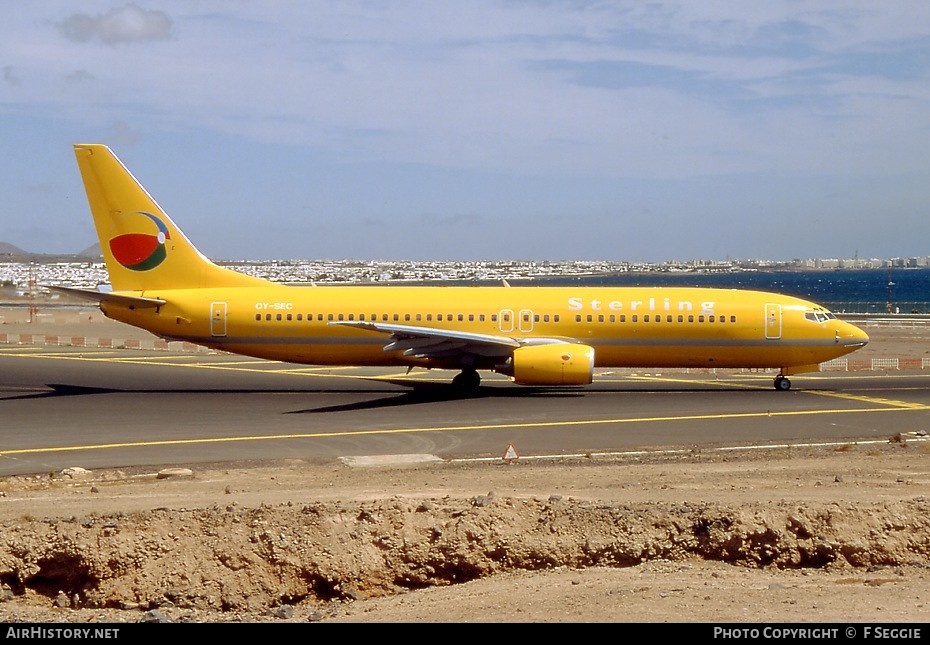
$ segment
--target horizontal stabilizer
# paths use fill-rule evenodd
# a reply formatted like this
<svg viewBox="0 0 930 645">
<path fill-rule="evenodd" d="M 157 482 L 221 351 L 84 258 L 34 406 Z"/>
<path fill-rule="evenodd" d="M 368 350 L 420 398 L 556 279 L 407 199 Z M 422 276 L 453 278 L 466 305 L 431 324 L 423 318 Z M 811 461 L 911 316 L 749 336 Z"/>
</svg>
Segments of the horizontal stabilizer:
<svg viewBox="0 0 930 645">
<path fill-rule="evenodd" d="M 49 290 L 71 296 L 100 303 L 105 302 L 109 302 L 127 307 L 142 308 L 156 308 L 166 304 L 165 300 L 112 292 L 107 292 L 96 290 L 65 287 L 48 285 L 44 285 Z"/>
</svg>

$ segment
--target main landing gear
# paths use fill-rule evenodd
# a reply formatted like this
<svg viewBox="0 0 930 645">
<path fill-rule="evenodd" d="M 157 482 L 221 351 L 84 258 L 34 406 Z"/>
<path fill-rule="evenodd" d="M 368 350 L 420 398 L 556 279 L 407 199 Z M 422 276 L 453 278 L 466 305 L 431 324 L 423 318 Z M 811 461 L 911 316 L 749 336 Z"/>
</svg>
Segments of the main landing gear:
<svg viewBox="0 0 930 645">
<path fill-rule="evenodd" d="M 786 377 L 780 374 L 774 378 L 774 386 L 776 390 L 782 391 L 786 391 L 790 390 L 791 384 L 790 380 Z"/>
<path fill-rule="evenodd" d="M 473 368 L 464 368 L 461 373 L 455 376 L 452 381 L 452 387 L 463 393 L 472 394 L 478 390 L 481 379 L 477 371 Z"/>
</svg>

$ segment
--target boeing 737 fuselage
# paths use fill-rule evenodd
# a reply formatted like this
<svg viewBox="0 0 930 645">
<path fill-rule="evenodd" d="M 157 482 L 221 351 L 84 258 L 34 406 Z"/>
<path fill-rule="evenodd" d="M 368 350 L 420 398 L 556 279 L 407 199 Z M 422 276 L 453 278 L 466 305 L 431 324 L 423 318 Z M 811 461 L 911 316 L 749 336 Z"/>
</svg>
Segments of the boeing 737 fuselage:
<svg viewBox="0 0 930 645">
<path fill-rule="evenodd" d="M 170 340 L 181 340 L 248 356 L 299 363 L 323 365 L 426 367 L 459 370 L 452 384 L 470 390 L 479 386 L 479 369 L 503 373 L 522 385 L 584 385 L 592 382 L 595 367 L 778 368 L 775 387 L 782 390 L 790 389 L 789 375 L 819 370 L 820 364 L 851 352 L 869 342 L 866 334 L 820 306 L 798 298 L 768 292 L 709 288 L 601 287 L 290 286 L 239 273 L 214 264 L 198 251 L 105 145 L 87 144 L 74 146 L 113 291 L 82 291 L 80 295 L 95 299 L 108 317 L 134 325 Z"/>
</svg>

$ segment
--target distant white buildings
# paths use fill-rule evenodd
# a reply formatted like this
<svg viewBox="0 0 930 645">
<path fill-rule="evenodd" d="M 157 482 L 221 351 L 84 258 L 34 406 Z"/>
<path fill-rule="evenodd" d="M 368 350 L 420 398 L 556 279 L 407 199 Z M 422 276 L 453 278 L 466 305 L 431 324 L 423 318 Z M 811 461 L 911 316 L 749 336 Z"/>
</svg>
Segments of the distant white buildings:
<svg viewBox="0 0 930 645">
<path fill-rule="evenodd" d="M 922 257 L 898 258 L 886 259 L 873 258 L 867 259 L 862 258 L 844 259 L 813 259 L 799 260 L 797 266 L 802 268 L 821 269 L 870 269 L 893 268 L 925 268 L 930 266 L 930 256 Z"/>
<path fill-rule="evenodd" d="M 426 261 L 318 261 L 224 262 L 220 263 L 248 274 L 283 283 L 374 283 L 440 281 L 475 281 L 515 280 L 551 276 L 579 276 L 596 274 L 653 271 L 674 272 L 723 272 L 796 268 L 813 269 L 930 268 L 930 256 L 906 258 L 872 259 L 797 259 L 789 261 L 773 261 L 753 259 L 725 260 L 694 260 L 659 263 L 638 263 L 607 261 L 577 261 L 555 262 L 527 261 Z M 26 263 L 0 262 L 0 286 L 12 288 L 17 295 L 24 296 L 42 291 L 41 285 L 71 286 L 81 288 L 95 288 L 109 281 L 103 262 L 74 262 Z"/>
<path fill-rule="evenodd" d="M 103 262 L 84 262 L 57 262 L 44 264 L 26 263 L 0 263 L 0 285 L 12 285 L 18 294 L 26 295 L 41 291 L 41 285 L 54 285 L 93 288 L 100 284 L 106 284 L 109 280 Z"/>
</svg>

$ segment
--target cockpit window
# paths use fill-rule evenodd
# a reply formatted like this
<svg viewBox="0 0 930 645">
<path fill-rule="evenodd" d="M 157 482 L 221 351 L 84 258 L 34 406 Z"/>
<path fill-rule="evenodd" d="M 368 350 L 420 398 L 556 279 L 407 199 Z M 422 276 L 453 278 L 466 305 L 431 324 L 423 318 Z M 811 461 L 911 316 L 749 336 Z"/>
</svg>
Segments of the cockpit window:
<svg viewBox="0 0 930 645">
<path fill-rule="evenodd" d="M 830 320 L 837 319 L 836 315 L 830 312 L 820 311 L 806 311 L 805 314 L 805 318 L 813 322 L 822 323 Z"/>
</svg>

